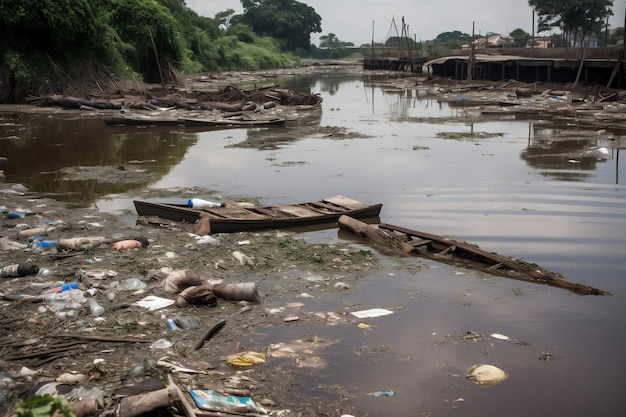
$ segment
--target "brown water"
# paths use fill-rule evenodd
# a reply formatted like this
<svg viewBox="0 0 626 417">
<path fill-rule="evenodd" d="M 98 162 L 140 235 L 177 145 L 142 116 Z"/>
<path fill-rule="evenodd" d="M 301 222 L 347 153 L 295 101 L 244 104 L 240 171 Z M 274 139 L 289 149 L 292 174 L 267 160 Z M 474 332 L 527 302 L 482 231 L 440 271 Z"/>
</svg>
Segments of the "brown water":
<svg viewBox="0 0 626 417">
<path fill-rule="evenodd" d="M 353 76 L 312 76 L 295 78 L 288 87 L 315 92 L 324 96 L 323 111 L 277 130 L 255 129 L 195 133 L 168 129 L 106 129 L 100 119 L 63 111 L 26 116 L 13 112 L 0 112 L 0 156 L 8 156 L 7 180 L 23 183 L 34 191 L 58 195 L 59 199 L 112 211 L 132 210 L 132 192 L 140 188 L 203 187 L 228 195 L 259 197 L 266 203 L 302 201 L 340 194 L 371 203 L 382 202 L 381 221 L 444 235 L 452 235 L 499 253 L 521 257 L 563 274 L 569 281 L 588 284 L 611 292 L 610 297 L 578 296 L 563 290 L 494 277 L 414 258 L 388 259 L 389 270 L 363 278 L 341 299 L 328 304 L 313 299 L 306 302 L 313 312 L 380 307 L 394 310 L 393 315 L 367 320 L 372 330 L 344 326 L 313 328 L 294 326 L 271 330 L 258 346 L 315 335 L 339 341 L 322 352 L 332 365 L 325 370 L 301 370 L 302 388 L 327 401 L 351 403 L 370 416 L 531 416 L 622 416 L 626 339 L 622 333 L 625 323 L 626 188 L 618 149 L 624 138 L 598 133 L 548 129 L 536 121 L 490 118 L 476 121 L 476 110 L 421 97 L 419 91 L 390 91 Z M 120 186 L 58 181 L 57 169 L 80 165 L 121 165 L 136 161 L 159 174 L 153 182 Z M 490 363 L 507 371 L 509 379 L 486 390 L 460 377 L 474 363 Z M 326 126 L 345 128 L 369 137 L 343 139 L 321 133 Z M 491 133 L 486 138 L 444 139 L 439 132 L 473 132 Z M 307 239 L 331 242 L 342 237 L 334 230 L 304 235 Z M 476 341 L 460 341 L 450 337 L 474 330 L 485 337 Z M 365 394 L 381 390 L 394 390 L 393 397 L 376 397 Z M 335 384 L 348 388 L 345 397 L 327 387 Z M 490 338 L 494 332 L 505 334 L 518 343 Z M 321 132 L 299 136 L 303 125 Z M 549 352 L 551 361 L 540 360 Z"/>
</svg>

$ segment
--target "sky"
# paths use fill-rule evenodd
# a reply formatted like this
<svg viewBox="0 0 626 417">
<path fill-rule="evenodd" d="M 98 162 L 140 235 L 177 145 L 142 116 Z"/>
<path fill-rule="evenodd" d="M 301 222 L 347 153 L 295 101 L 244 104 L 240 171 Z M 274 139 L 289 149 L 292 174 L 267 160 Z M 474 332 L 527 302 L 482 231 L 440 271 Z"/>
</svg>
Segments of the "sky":
<svg viewBox="0 0 626 417">
<path fill-rule="evenodd" d="M 408 27 L 408 34 L 417 41 L 434 39 L 440 33 L 458 30 L 469 35 L 483 35 L 489 32 L 507 34 L 519 27 L 529 33 L 533 30 L 533 14 L 527 0 L 345 0 L 297 0 L 312 7 L 321 18 L 322 33 L 311 34 L 311 42 L 319 46 L 319 36 L 333 33 L 341 41 L 353 42 L 356 46 L 373 41 L 382 43 L 390 36 L 402 33 L 402 17 Z M 186 5 L 200 15 L 213 18 L 216 13 L 232 8 L 238 14 L 244 13 L 239 0 L 186 0 Z M 610 27 L 624 27 L 625 2 L 615 2 L 614 15 L 609 21 Z"/>
</svg>

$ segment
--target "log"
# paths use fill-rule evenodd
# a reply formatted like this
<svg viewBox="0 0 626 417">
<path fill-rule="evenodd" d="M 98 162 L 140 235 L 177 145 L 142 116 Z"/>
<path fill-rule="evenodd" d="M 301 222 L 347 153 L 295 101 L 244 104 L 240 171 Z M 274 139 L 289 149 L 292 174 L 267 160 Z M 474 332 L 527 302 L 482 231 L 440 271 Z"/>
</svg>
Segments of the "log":
<svg viewBox="0 0 626 417">
<path fill-rule="evenodd" d="M 346 215 L 342 215 L 338 221 L 340 229 L 348 230 L 371 241 L 376 244 L 389 247 L 396 247 L 406 253 L 410 253 L 415 249 L 411 245 L 379 229 L 372 227 L 361 221 Z"/>
</svg>

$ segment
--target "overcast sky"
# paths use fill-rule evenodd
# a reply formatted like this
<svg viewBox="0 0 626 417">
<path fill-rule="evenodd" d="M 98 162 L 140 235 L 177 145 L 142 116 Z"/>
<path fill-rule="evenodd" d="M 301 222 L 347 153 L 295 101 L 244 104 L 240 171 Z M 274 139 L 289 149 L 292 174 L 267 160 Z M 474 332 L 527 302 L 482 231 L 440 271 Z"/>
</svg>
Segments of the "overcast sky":
<svg viewBox="0 0 626 417">
<path fill-rule="evenodd" d="M 408 26 L 409 35 L 418 40 L 432 40 L 440 33 L 458 30 L 471 35 L 473 27 L 476 35 L 488 32 L 507 34 L 518 27 L 532 33 L 532 11 L 526 0 L 346 0 L 298 0 L 312 7 L 321 18 L 322 32 L 311 36 L 312 43 L 319 45 L 319 36 L 334 33 L 339 40 L 351 42 L 357 45 L 373 41 L 382 42 L 390 35 L 396 35 L 391 22 L 395 19 L 398 35 L 402 30 L 402 16 Z M 217 12 L 233 8 L 238 15 L 243 12 L 240 0 L 186 0 L 186 5 L 200 15 L 213 18 Z M 612 27 L 624 27 L 624 2 L 614 1 L 614 16 L 609 22 Z"/>
</svg>

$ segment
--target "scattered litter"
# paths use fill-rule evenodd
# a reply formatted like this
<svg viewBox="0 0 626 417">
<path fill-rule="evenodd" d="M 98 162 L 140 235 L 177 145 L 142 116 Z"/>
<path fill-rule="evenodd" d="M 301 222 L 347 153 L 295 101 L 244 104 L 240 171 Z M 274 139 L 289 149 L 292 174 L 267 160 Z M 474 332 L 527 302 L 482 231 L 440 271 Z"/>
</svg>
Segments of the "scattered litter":
<svg viewBox="0 0 626 417">
<path fill-rule="evenodd" d="M 141 300 L 134 302 L 133 305 L 146 308 L 150 311 L 154 311 L 163 308 L 173 305 L 176 302 L 173 300 L 159 297 L 151 295 L 145 297 Z"/>
<path fill-rule="evenodd" d="M 482 364 L 475 364 L 467 369 L 466 374 L 466 378 L 484 387 L 490 387 L 506 379 L 508 376 L 504 371 L 494 365 Z"/>
<path fill-rule="evenodd" d="M 385 309 L 379 308 L 374 308 L 372 309 L 353 312 L 349 313 L 351 314 L 358 318 L 371 318 L 384 316 L 389 315 L 393 313 L 393 311 Z"/>
<path fill-rule="evenodd" d="M 235 251 L 232 253 L 234 258 L 243 266 L 248 265 L 254 266 L 253 260 L 248 256 L 239 251 Z"/>
<path fill-rule="evenodd" d="M 384 390 L 382 391 L 378 391 L 367 393 L 366 395 L 370 396 L 381 397 L 388 397 L 396 395 L 394 394 L 396 393 L 392 390 Z"/>
<path fill-rule="evenodd" d="M 229 414 L 246 415 L 267 415 L 267 411 L 257 404 L 249 397 L 230 395 L 222 395 L 211 390 L 189 389 L 188 391 L 197 406 L 201 409 L 216 412 L 221 412 Z"/>
<path fill-rule="evenodd" d="M 228 356 L 228 363 L 232 366 L 243 367 L 266 363 L 265 356 L 263 353 L 248 351 L 249 352 L 244 352 L 233 355 Z"/>
<path fill-rule="evenodd" d="M 495 338 L 499 340 L 503 340 L 505 341 L 510 340 L 510 337 L 507 336 L 502 334 L 497 333 L 493 333 L 492 335 L 491 333 L 491 337 Z"/>
<path fill-rule="evenodd" d="M 165 349 L 169 348 L 174 345 L 171 342 L 166 339 L 159 339 L 152 344 L 150 345 L 150 349 Z"/>
</svg>

